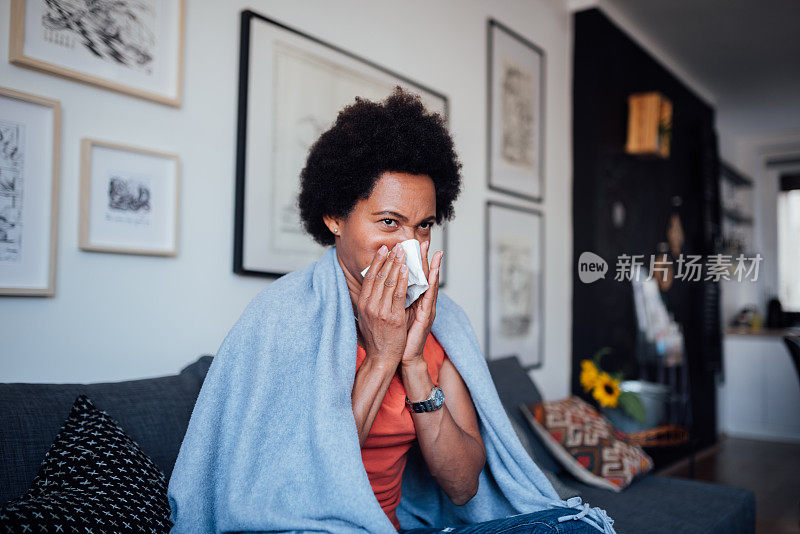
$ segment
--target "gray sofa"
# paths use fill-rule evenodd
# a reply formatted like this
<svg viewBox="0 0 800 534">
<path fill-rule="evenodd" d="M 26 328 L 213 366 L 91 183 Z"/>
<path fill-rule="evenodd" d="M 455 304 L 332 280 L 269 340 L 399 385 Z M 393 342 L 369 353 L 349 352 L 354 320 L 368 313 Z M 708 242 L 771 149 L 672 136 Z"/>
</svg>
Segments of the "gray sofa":
<svg viewBox="0 0 800 534">
<path fill-rule="evenodd" d="M 0 505 L 25 493 L 36 475 L 39 466 L 78 394 L 86 394 L 98 408 L 110 414 L 142 448 L 169 478 L 196 398 L 213 357 L 203 356 L 176 375 L 112 383 L 80 384 L 0 384 Z M 582 484 L 565 472 L 528 427 L 518 407 L 520 403 L 540 400 L 540 393 L 514 357 L 490 362 L 490 369 L 502 401 L 522 436 L 537 464 L 556 475 L 558 479 L 592 505 L 604 508 L 615 521 L 615 528 L 620 533 L 754 533 L 755 500 L 752 492 L 744 489 L 702 482 L 649 475 L 635 481 L 621 493 L 614 493 Z"/>
</svg>

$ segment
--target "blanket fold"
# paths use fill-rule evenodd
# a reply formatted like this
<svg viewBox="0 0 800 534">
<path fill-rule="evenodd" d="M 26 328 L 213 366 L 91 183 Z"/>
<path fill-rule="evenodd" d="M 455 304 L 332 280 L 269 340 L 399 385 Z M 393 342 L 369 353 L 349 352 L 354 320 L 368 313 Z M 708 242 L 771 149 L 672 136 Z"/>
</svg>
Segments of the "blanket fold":
<svg viewBox="0 0 800 534">
<path fill-rule="evenodd" d="M 395 529 L 374 496 L 362 460 L 351 402 L 356 360 L 356 329 L 349 292 L 333 246 L 317 262 L 279 278 L 256 295 L 227 334 L 207 374 L 196 403 L 168 487 L 173 533 L 226 532 L 365 532 L 394 534 Z M 606 534 L 614 534 L 613 523 L 604 510 L 581 504 L 579 497 L 563 501 L 521 445 L 500 402 L 483 355 L 467 315 L 453 300 L 439 291 L 432 332 L 468 386 L 479 418 L 487 456 L 476 496 L 463 506 L 455 506 L 436 484 L 420 454 L 411 451 L 403 476 L 402 497 L 396 513 L 403 528 L 453 525 L 478 522 L 555 507 L 574 508 L 559 519 L 585 521 Z"/>
</svg>

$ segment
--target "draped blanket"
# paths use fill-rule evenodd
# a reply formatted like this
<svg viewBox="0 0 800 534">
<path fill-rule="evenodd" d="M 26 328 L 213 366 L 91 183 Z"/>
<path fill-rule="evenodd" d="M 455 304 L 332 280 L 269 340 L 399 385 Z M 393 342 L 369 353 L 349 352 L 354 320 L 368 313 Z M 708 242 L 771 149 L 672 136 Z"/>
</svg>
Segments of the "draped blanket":
<svg viewBox="0 0 800 534">
<path fill-rule="evenodd" d="M 351 400 L 355 374 L 357 337 L 351 300 L 335 247 L 329 248 L 319 260 L 277 279 L 253 298 L 220 345 L 200 392 L 168 486 L 173 533 L 291 531 L 397 533 L 373 494 L 362 460 Z M 396 514 L 404 528 L 472 523 L 556 507 L 568 507 L 561 520 L 580 520 L 594 525 L 600 532 L 613 533 L 612 521 L 603 510 L 580 503 L 580 497 L 561 501 L 548 480 L 523 449 L 500 402 L 476 336 L 464 311 L 443 292 L 439 292 L 432 332 L 464 380 L 474 402 L 488 461 L 480 475 L 478 493 L 464 506 L 455 506 L 436 484 L 417 448 L 412 448 L 403 476 L 402 497 Z"/>
</svg>

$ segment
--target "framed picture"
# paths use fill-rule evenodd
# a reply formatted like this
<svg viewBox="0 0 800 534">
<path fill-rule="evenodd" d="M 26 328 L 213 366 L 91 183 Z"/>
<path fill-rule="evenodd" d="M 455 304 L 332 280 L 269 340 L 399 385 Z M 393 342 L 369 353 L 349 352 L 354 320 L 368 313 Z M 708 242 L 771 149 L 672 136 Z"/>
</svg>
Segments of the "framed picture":
<svg viewBox="0 0 800 534">
<path fill-rule="evenodd" d="M 331 126 L 339 111 L 360 96 L 374 101 L 386 98 L 397 85 L 419 94 L 427 109 L 440 114 L 447 120 L 448 102 L 444 95 L 343 49 L 246 9 L 241 16 L 234 266 L 234 272 L 247 275 L 278 276 L 301 268 L 318 259 L 324 251 L 302 228 L 296 202 L 299 189 L 299 176 L 312 143 Z M 435 225 L 431 242 L 431 257 L 435 250 L 444 250 L 446 242 L 446 225 Z M 446 261 L 440 276 L 440 286 L 445 285 L 447 265 Z"/>
<path fill-rule="evenodd" d="M 0 295 L 37 296 L 55 296 L 58 221 L 59 159 L 61 111 L 60 102 L 5 88 L 0 87 Z"/>
<path fill-rule="evenodd" d="M 543 311 L 543 255 L 544 235 L 543 216 L 539 211 L 487 200 L 486 207 L 486 270 L 488 282 L 486 286 L 486 323 L 487 359 L 494 359 L 515 355 L 526 369 L 540 368 L 543 363 L 544 316 Z"/>
<path fill-rule="evenodd" d="M 487 31 L 488 85 L 487 180 L 488 188 L 535 201 L 544 200 L 544 121 L 545 55 L 543 50 L 497 21 L 489 18 Z"/>
<path fill-rule="evenodd" d="M 121 0 L 96 2 L 64 0 L 11 0 L 11 14 L 9 60 L 14 64 L 73 79 L 96 86 L 177 107 L 181 105 L 184 35 L 184 0 Z"/>
<path fill-rule="evenodd" d="M 79 245 L 82 250 L 90 251 L 163 256 L 175 256 L 177 251 L 179 197 L 179 163 L 176 155 L 84 138 L 81 144 L 81 172 Z"/>
</svg>

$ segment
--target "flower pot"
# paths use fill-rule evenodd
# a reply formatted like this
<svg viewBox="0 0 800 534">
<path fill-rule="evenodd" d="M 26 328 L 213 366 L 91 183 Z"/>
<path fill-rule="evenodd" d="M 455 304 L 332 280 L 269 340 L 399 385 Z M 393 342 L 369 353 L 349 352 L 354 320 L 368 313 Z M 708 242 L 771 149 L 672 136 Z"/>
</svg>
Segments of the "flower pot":
<svg viewBox="0 0 800 534">
<path fill-rule="evenodd" d="M 617 429 L 627 433 L 637 432 L 654 428 L 662 422 L 670 389 L 662 384 L 638 380 L 629 380 L 620 382 L 620 390 L 638 394 L 644 406 L 645 412 L 645 422 L 641 423 L 627 415 L 621 408 L 602 408 L 602 412 Z"/>
</svg>

